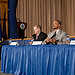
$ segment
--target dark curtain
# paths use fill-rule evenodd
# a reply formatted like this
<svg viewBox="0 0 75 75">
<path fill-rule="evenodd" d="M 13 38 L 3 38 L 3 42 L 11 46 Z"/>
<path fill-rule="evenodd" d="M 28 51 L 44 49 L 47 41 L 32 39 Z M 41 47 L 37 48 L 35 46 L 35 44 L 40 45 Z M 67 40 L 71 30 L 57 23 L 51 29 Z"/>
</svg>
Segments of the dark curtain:
<svg viewBox="0 0 75 75">
<path fill-rule="evenodd" d="M 6 10 L 5 8 L 4 15 L 3 26 L 3 38 L 4 40 L 7 39 L 6 28 Z"/>
<path fill-rule="evenodd" d="M 10 38 L 14 39 L 18 38 L 17 30 L 16 21 L 16 14 L 15 16 L 16 12 L 15 13 L 16 9 L 16 6 L 17 0 L 8 0 L 8 11 L 9 9 L 8 13 L 8 17 L 9 21 L 8 19 L 9 27 L 8 25 L 9 29 L 9 33 L 8 31 L 9 37 Z"/>
<path fill-rule="evenodd" d="M 2 33 L 1 24 L 0 25 L 0 42 L 1 42 L 3 37 Z"/>
<path fill-rule="evenodd" d="M 3 37 L 2 33 L 1 22 L 1 7 L 0 10 L 0 42 L 1 42 Z"/>
</svg>

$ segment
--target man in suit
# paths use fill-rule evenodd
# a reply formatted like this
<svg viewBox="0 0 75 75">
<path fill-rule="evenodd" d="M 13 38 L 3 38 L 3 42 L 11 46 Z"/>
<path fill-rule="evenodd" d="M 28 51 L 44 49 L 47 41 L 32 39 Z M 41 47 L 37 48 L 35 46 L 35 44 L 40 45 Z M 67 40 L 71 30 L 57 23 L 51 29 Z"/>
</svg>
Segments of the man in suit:
<svg viewBox="0 0 75 75">
<path fill-rule="evenodd" d="M 51 32 L 47 35 L 49 36 L 44 40 L 43 44 L 66 44 L 67 40 L 66 42 L 67 36 L 66 32 L 64 32 L 60 29 L 61 23 L 59 20 L 54 20 L 52 27 L 52 28 L 55 30 Z"/>
<path fill-rule="evenodd" d="M 41 26 L 39 25 L 35 25 L 33 29 L 34 31 L 34 35 L 33 33 L 32 37 L 34 40 L 35 41 L 43 41 L 47 38 L 47 34 L 41 31 Z"/>
</svg>

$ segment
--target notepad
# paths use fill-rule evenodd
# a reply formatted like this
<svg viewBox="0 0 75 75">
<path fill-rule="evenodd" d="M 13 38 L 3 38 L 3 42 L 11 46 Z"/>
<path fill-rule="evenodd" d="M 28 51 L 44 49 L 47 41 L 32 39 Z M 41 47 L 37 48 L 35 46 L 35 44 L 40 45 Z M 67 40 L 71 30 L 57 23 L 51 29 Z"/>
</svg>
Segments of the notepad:
<svg viewBox="0 0 75 75">
<path fill-rule="evenodd" d="M 70 45 L 75 45 L 75 40 L 71 40 Z"/>
<path fill-rule="evenodd" d="M 11 42 L 10 45 L 19 45 L 18 42 Z"/>
<path fill-rule="evenodd" d="M 33 41 L 32 45 L 41 45 L 42 43 L 42 41 Z"/>
</svg>

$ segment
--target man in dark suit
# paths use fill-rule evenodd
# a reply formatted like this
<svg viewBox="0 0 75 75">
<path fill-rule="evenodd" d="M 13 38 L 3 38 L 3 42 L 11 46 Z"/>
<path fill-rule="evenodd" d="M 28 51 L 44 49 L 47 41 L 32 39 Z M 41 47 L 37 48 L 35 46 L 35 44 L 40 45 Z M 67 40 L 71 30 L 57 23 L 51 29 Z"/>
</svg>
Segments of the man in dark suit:
<svg viewBox="0 0 75 75">
<path fill-rule="evenodd" d="M 32 37 L 34 40 L 35 41 L 43 41 L 47 38 L 47 34 L 41 31 L 41 26 L 39 25 L 35 25 L 33 29 L 34 31 L 34 35 L 33 33 Z"/>
<path fill-rule="evenodd" d="M 47 38 L 44 40 L 43 44 L 66 44 L 67 42 L 67 36 L 66 32 L 65 32 L 60 29 L 61 23 L 59 20 L 54 20 L 52 27 L 52 28 L 55 30 L 49 33 Z"/>
</svg>

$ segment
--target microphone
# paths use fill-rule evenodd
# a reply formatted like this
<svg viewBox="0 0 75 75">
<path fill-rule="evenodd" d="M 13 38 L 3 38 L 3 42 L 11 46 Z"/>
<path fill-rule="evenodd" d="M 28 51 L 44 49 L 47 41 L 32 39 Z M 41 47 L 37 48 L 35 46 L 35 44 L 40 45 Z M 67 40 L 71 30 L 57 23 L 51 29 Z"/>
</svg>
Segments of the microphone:
<svg viewBox="0 0 75 75">
<path fill-rule="evenodd" d="M 18 17 L 18 21 L 21 22 L 19 18 Z"/>
<path fill-rule="evenodd" d="M 50 39 L 51 39 L 56 36 L 56 30 L 54 34 Z"/>
</svg>

